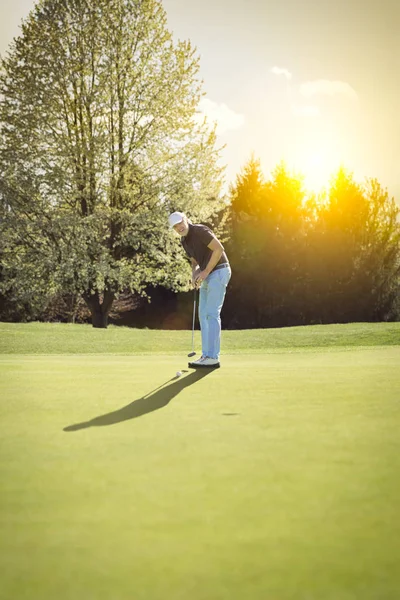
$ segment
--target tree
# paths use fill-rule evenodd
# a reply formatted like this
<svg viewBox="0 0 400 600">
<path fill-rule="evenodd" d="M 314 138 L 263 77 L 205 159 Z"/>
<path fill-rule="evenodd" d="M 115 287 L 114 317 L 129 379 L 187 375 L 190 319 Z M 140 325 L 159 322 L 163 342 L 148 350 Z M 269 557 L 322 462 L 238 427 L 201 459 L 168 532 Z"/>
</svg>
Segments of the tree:
<svg viewBox="0 0 400 600">
<path fill-rule="evenodd" d="M 341 168 L 332 179 L 327 192 L 317 197 L 307 194 L 300 175 L 289 173 L 283 163 L 277 166 L 269 180 L 264 181 L 259 161 L 251 159 L 238 176 L 231 190 L 230 225 L 230 238 L 227 248 L 233 271 L 231 290 L 225 302 L 224 315 L 228 326 L 235 328 L 251 328 L 319 323 L 385 320 L 399 318 L 398 301 L 400 289 L 400 239 L 399 208 L 376 180 L 369 180 L 364 185 L 356 184 L 351 173 Z"/>
<path fill-rule="evenodd" d="M 349 320 L 349 308 L 352 304 L 354 269 L 362 248 L 363 229 L 368 209 L 368 204 L 361 186 L 354 181 L 351 174 L 342 168 L 332 178 L 327 192 L 320 195 L 318 201 L 313 207 L 311 220 L 306 242 L 300 256 L 303 287 L 304 307 L 307 318 L 314 322 L 341 322 Z"/>
<path fill-rule="evenodd" d="M 393 198 L 390 200 L 388 193 L 376 179 L 369 179 L 363 188 L 365 208 L 358 223 L 358 252 L 353 255 L 353 274 L 351 284 L 352 295 L 357 314 L 364 320 L 384 320 L 391 319 L 396 316 L 396 302 L 400 292 L 400 225 L 399 221 L 400 211 Z"/>
<path fill-rule="evenodd" d="M 260 162 L 252 157 L 237 177 L 235 186 L 231 187 L 231 221 L 230 240 L 227 246 L 233 272 L 231 291 L 226 301 L 231 326 L 252 327 L 282 326 L 292 319 L 294 285 L 299 249 L 304 232 L 305 215 L 304 202 L 306 193 L 300 176 L 289 172 L 284 163 L 279 164 L 273 172 L 269 180 L 265 181 L 261 171 Z"/>
<path fill-rule="evenodd" d="M 253 154 L 244 166 L 241 173 L 237 175 L 235 184 L 231 186 L 230 190 L 232 211 L 235 216 L 234 221 L 242 220 L 251 217 L 260 217 L 263 201 L 264 177 L 262 173 L 260 160 L 255 158 Z"/>
<path fill-rule="evenodd" d="M 255 314 L 252 295 L 256 286 L 251 286 L 253 277 L 251 268 L 258 264 L 264 240 L 257 237 L 257 223 L 262 196 L 264 180 L 261 170 L 260 162 L 252 156 L 237 176 L 235 184 L 230 187 L 230 205 L 227 210 L 228 214 L 228 239 L 225 245 L 234 275 L 230 283 L 230 292 L 226 298 L 224 306 L 224 313 L 227 317 L 228 326 L 232 328 L 248 328 L 257 326 L 256 314 Z"/>
<path fill-rule="evenodd" d="M 198 77 L 199 61 L 190 42 L 174 42 L 167 28 L 165 11 L 157 0 L 41 0 L 23 25 L 21 38 L 16 39 L 2 65 L 0 80 L 0 111 L 1 127 L 0 150 L 0 195 L 7 208 L 1 227 L 8 240 L 3 256 L 5 275 L 16 296 L 29 288 L 69 294 L 81 294 L 90 308 L 94 327 L 106 327 L 108 313 L 117 294 L 126 288 L 140 295 L 148 284 L 161 284 L 172 289 L 183 289 L 188 279 L 188 268 L 176 239 L 168 231 L 165 218 L 170 210 L 181 209 L 196 218 L 207 218 L 220 208 L 219 195 L 221 171 L 217 166 L 218 152 L 215 148 L 215 133 L 195 114 L 202 94 Z"/>
<path fill-rule="evenodd" d="M 390 200 L 387 193 L 376 180 L 367 180 L 364 185 L 356 184 L 351 173 L 341 168 L 331 182 L 325 202 L 320 205 L 309 240 L 309 255 L 307 276 L 313 290 L 314 312 L 322 322 L 372 321 L 393 318 L 394 303 L 399 290 L 400 248 L 400 229 L 398 221 L 399 210 L 394 201 Z"/>
</svg>

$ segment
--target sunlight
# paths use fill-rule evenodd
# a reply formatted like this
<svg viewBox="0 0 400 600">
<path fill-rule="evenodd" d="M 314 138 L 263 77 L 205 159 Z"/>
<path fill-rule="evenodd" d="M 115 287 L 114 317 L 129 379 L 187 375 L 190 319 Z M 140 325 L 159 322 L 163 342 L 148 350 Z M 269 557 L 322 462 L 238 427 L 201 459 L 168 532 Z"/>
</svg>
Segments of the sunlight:
<svg viewBox="0 0 400 600">
<path fill-rule="evenodd" d="M 322 147 L 318 148 L 305 148 L 298 155 L 294 162 L 294 166 L 295 170 L 300 172 L 304 177 L 304 182 L 307 189 L 312 192 L 318 193 L 324 188 L 328 187 L 331 178 L 340 166 L 340 160 L 333 151 L 329 151 L 325 148 Z"/>
</svg>

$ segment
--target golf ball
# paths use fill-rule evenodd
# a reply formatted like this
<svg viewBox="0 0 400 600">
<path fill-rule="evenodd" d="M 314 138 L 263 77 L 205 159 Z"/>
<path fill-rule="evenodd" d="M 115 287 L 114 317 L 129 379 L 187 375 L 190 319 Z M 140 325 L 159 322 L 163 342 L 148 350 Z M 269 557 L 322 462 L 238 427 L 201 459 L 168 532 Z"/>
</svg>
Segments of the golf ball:
<svg viewBox="0 0 400 600">
<path fill-rule="evenodd" d="M 182 373 L 181 371 L 177 371 L 176 374 L 177 377 L 179 377 L 183 374 Z"/>
</svg>

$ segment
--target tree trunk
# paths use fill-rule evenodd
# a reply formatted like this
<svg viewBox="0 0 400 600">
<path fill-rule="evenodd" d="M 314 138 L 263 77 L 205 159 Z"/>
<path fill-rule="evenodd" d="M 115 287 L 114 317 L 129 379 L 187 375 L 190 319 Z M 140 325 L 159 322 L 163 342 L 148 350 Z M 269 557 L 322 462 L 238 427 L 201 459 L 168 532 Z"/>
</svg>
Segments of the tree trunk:
<svg viewBox="0 0 400 600">
<path fill-rule="evenodd" d="M 111 309 L 114 299 L 114 294 L 109 291 L 104 291 L 103 302 L 100 302 L 100 296 L 98 292 L 92 295 L 86 294 L 83 295 L 85 301 L 89 308 L 91 312 L 92 320 L 92 324 L 94 328 L 107 328 L 108 324 L 108 315 Z"/>
</svg>

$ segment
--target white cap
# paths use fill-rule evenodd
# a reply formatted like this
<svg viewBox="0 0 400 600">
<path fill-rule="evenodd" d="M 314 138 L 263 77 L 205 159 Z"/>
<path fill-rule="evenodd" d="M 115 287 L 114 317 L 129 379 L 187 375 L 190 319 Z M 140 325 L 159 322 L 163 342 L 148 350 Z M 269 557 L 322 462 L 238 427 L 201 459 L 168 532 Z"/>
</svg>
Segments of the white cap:
<svg viewBox="0 0 400 600">
<path fill-rule="evenodd" d="M 168 219 L 169 225 L 172 228 L 179 223 L 181 223 L 183 220 L 185 216 L 184 213 L 179 212 L 175 212 L 171 214 Z"/>
</svg>

